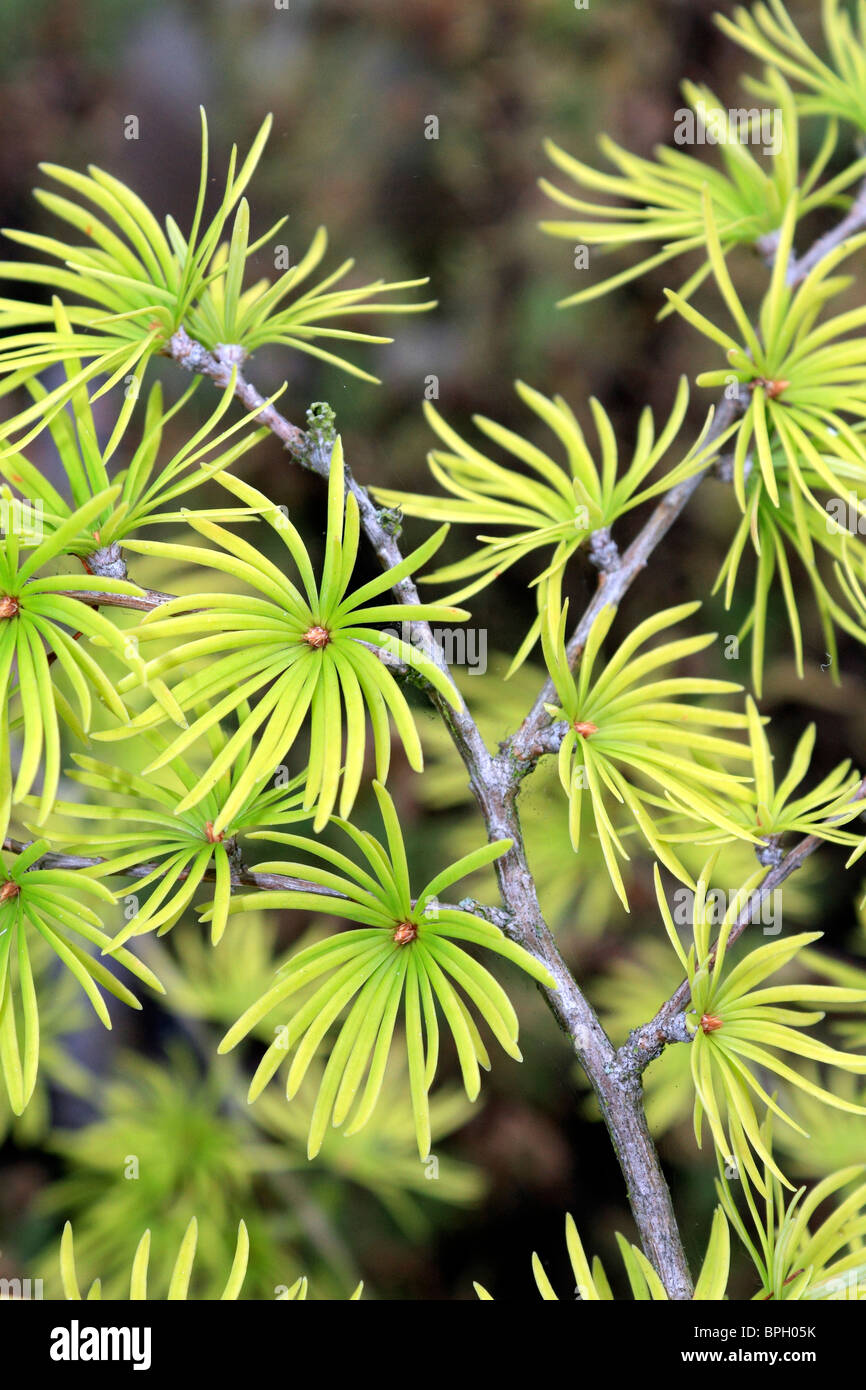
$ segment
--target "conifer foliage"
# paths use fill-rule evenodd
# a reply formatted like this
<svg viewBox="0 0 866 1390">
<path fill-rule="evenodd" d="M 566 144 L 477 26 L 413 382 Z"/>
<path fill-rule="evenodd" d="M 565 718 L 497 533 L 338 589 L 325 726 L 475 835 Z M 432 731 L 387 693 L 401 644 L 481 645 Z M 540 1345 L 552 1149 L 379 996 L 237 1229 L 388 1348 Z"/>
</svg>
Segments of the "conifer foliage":
<svg viewBox="0 0 866 1390">
<path fill-rule="evenodd" d="M 357 1179 L 381 1190 L 383 1137 L 404 1145 L 384 1174 L 397 1213 L 438 1133 L 463 1122 L 480 1093 L 492 1038 L 514 1063 L 529 982 L 541 990 L 596 1090 L 633 1198 L 638 1240 L 618 1236 L 622 1267 L 610 1278 L 567 1217 L 566 1246 L 581 1299 L 719 1299 L 750 1268 L 757 1298 L 830 1298 L 866 1271 L 863 1166 L 840 1166 L 808 1190 L 794 1188 L 785 1141 L 806 1098 L 814 1124 L 866 1114 L 862 972 L 825 963 L 810 929 L 763 940 L 753 922 L 761 905 L 815 849 L 861 859 L 864 782 L 849 758 L 822 778 L 810 772 L 821 730 L 805 728 L 789 757 L 760 705 L 769 613 L 787 613 L 798 673 L 804 672 L 803 623 L 790 558 L 804 566 L 828 648 L 839 630 L 866 645 L 866 554 L 861 531 L 837 518 L 866 515 L 866 311 L 850 299 L 866 250 L 863 133 L 866 23 L 826 0 L 826 54 L 813 53 L 778 0 L 720 21 L 723 31 L 764 65 L 749 86 L 783 118 L 778 151 L 748 149 L 711 91 L 686 84 L 688 107 L 716 123 L 719 163 L 666 146 L 645 160 L 606 140 L 613 175 L 549 144 L 562 183 L 541 186 L 571 217 L 541 230 L 642 257 L 561 301 L 568 310 L 698 251 L 698 269 L 667 286 L 660 316 L 692 333 L 698 375 L 673 387 L 665 420 L 644 409 L 633 438 L 619 437 L 608 409 L 517 383 L 527 434 L 477 415 L 487 456 L 448 410 L 428 405 L 433 493 L 407 493 L 384 472 L 368 492 L 354 480 L 330 411 L 308 411 L 287 386 L 266 402 L 246 378 L 254 350 L 312 354 L 369 383 L 364 347 L 391 341 L 359 328 L 372 317 L 430 310 L 414 282 L 353 284 L 351 260 L 326 271 L 323 230 L 298 262 L 272 281 L 250 279 L 249 260 L 281 227 L 257 228 L 253 180 L 271 129 L 266 118 L 243 158 L 232 150 L 213 214 L 214 166 L 203 112 L 199 189 L 190 225 L 158 221 L 136 192 L 111 173 L 45 164 L 39 198 L 54 233 L 6 232 L 24 254 L 0 264 L 14 296 L 0 300 L 0 390 L 12 406 L 0 428 L 3 528 L 0 556 L 0 1061 L 9 1111 L 21 1118 L 38 1094 L 41 1015 L 53 1076 L 59 1072 L 55 1005 L 71 981 L 110 1028 L 106 996 L 139 1008 L 126 977 L 216 1025 L 206 1065 L 239 1070 L 257 1123 L 339 1172 L 339 1145 L 355 1145 Z M 615 1052 L 544 917 L 516 806 L 520 787 L 546 758 L 558 774 L 556 811 L 570 842 L 560 874 L 597 880 L 621 915 L 637 869 L 656 878 L 652 949 L 669 949 L 683 981 Z M 627 591 L 699 485 L 732 494 L 718 583 L 731 606 L 747 551 L 755 576 L 739 638 L 752 637 L 750 687 L 728 678 L 696 593 L 655 613 L 632 608 Z M 546 683 L 496 752 L 487 747 L 430 624 L 471 624 L 470 600 L 511 568 L 528 576 L 534 618 L 509 655 L 512 676 L 537 647 Z M 649 1221 L 640 1194 L 665 1187 L 656 1155 L 623 1152 L 643 1073 L 667 1046 L 690 1059 L 669 1085 L 687 1084 L 696 1148 L 709 1154 L 703 1264 L 694 1283 L 665 1203 Z M 410 830 L 424 772 L 422 725 L 436 715 L 452 737 L 455 773 L 477 798 L 476 834 L 452 859 L 421 863 Z M 238 1231 L 234 1257 L 220 1275 L 223 1299 L 239 1298 L 256 1242 L 235 1215 L 212 1241 L 189 1210 L 178 1251 L 158 1267 L 170 1300 L 194 1294 L 197 1245 L 215 1268 Z M 245 475 L 270 430 L 323 481 L 320 535 L 304 536 L 286 507 Z M 148 1297 L 152 1233 L 129 1230 L 129 1298 Z M 58 1264 L 65 1297 L 82 1298 L 73 1228 L 65 1226 Z M 278 913 L 307 914 L 310 930 L 284 957 L 273 952 Z M 597 595 L 576 618 L 571 581 L 587 559 L 599 572 Z M 758 300 L 740 285 L 741 259 L 757 248 L 768 264 Z M 803 224 L 815 212 L 831 230 L 807 252 Z M 184 577 L 178 595 L 149 589 L 142 574 Z M 427 529 L 405 555 L 398 543 L 405 516 Z M 537 1255 L 533 1274 L 543 1300 L 558 1297 Z M 449 900 L 451 888 L 468 877 L 486 897 Z M 690 893 L 686 923 L 670 909 L 670 892 Z M 433 566 L 451 524 L 458 553 Z M 228 962 L 231 979 L 210 976 L 209 951 Z M 416 584 L 445 587 L 445 598 L 421 602 Z M 60 481 L 38 464 L 51 443 Z M 446 1073 L 460 1076 L 466 1098 L 439 1083 Z M 284 1297 L 307 1297 L 300 1274 Z M 95 1237 L 82 1258 L 100 1268 Z M 270 1084 L 283 1069 L 285 1100 Z"/>
</svg>

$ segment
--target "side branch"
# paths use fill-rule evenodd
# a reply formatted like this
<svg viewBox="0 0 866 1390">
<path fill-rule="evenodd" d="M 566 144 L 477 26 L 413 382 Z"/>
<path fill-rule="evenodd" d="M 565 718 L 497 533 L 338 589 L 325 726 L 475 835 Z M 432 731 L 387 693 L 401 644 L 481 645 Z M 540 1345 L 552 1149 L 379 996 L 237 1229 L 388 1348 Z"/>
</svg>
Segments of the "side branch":
<svg viewBox="0 0 866 1390">
<path fill-rule="evenodd" d="M 711 460 L 703 470 L 674 487 L 663 497 L 621 560 L 602 565 L 597 589 L 566 648 L 570 666 L 574 667 L 581 654 L 592 625 L 602 608 L 619 603 L 659 543 L 704 479 L 716 466 Z M 837 225 L 819 239 L 799 258 L 792 256 L 786 278 L 789 286 L 796 287 L 829 254 L 866 225 L 866 184 L 864 180 L 848 213 Z M 503 745 L 503 753 L 513 761 L 514 776 L 521 777 L 530 771 L 537 757 L 538 735 L 549 721 L 544 705 L 555 701 L 553 682 L 548 679 L 520 729 Z M 740 399 L 725 396 L 718 406 L 706 438 L 708 444 L 721 435 L 733 424 L 742 407 Z M 759 246 L 771 265 L 775 258 L 778 237 L 764 240 Z M 591 559 L 598 565 L 599 543 L 593 536 L 590 547 Z"/>
<path fill-rule="evenodd" d="M 341 895 L 323 886 L 297 878 L 277 874 L 261 873 L 241 867 L 232 866 L 231 883 L 233 887 L 246 886 L 263 890 L 293 890 L 333 897 Z M 108 861 L 103 857 L 85 856 L 48 851 L 36 861 L 38 867 L 80 871 L 96 868 Z M 134 880 L 142 879 L 159 870 L 161 866 L 151 861 L 123 868 L 117 875 Z M 3 851 L 18 854 L 23 853 L 30 845 L 8 836 L 2 843 Z M 187 867 L 178 874 L 178 882 L 187 879 L 191 870 Z M 202 877 L 209 882 L 215 879 L 214 869 L 208 869 Z"/>
<path fill-rule="evenodd" d="M 617 1052 L 617 1067 L 621 1074 L 639 1076 L 652 1061 L 656 1059 L 670 1042 L 691 1041 L 682 1016 L 691 999 L 689 981 L 683 980 L 674 992 L 662 1005 L 653 1018 L 631 1032 L 626 1042 Z M 727 938 L 727 947 L 732 946 L 754 920 L 763 902 L 825 842 L 819 835 L 811 834 L 800 840 L 770 871 L 753 893 L 733 924 Z M 866 778 L 864 778 L 851 799 L 853 803 L 866 799 Z M 709 953 L 707 966 L 715 962 L 718 940 Z"/>
<path fill-rule="evenodd" d="M 232 864 L 230 879 L 232 888 L 248 887 L 264 891 L 295 891 L 335 899 L 343 899 L 345 895 L 326 886 L 292 876 L 263 872 L 248 868 L 240 862 L 239 857 Z M 85 872 L 108 862 L 104 857 L 79 855 L 48 851 L 38 859 L 33 867 L 60 869 Z M 152 861 L 126 867 L 109 876 L 140 880 L 158 871 L 162 866 Z M 8 837 L 3 840 L 2 847 L 3 852 L 19 854 L 30 848 L 30 844 Z M 440 902 L 439 907 L 445 911 L 461 909 L 475 910 L 477 916 L 485 916 L 488 911 L 475 904 L 470 907 L 467 903 L 456 905 Z M 210 866 L 202 876 L 204 882 L 213 882 L 216 877 L 215 870 Z M 191 869 L 185 868 L 178 873 L 176 881 L 181 882 L 189 877 Z M 501 927 L 507 921 L 507 915 L 499 913 L 496 920 Z"/>
<path fill-rule="evenodd" d="M 836 226 L 816 241 L 801 257 L 792 259 L 787 276 L 787 282 L 790 287 L 798 285 L 824 257 L 866 226 L 866 180 L 863 181 L 848 213 Z"/>
<path fill-rule="evenodd" d="M 154 590 L 143 590 L 141 595 L 75 589 L 67 591 L 58 590 L 61 595 L 81 602 L 89 606 L 99 607 L 104 606 L 118 607 L 141 612 L 149 612 L 171 601 L 175 595 Z"/>
<path fill-rule="evenodd" d="M 569 664 L 573 667 L 578 661 L 595 620 L 604 607 L 618 604 L 646 565 L 651 555 L 714 465 L 711 459 L 703 470 L 677 484 L 665 494 L 617 564 L 601 569 L 597 588 L 566 647 Z M 556 701 L 556 692 L 552 680 L 548 679 L 523 723 L 514 735 L 503 744 L 503 756 L 512 763 L 514 777 L 519 779 L 529 772 L 538 756 L 539 738 L 551 721 L 544 705 Z M 711 443 L 726 432 L 736 419 L 741 407 L 739 398 L 724 397 L 718 406 L 706 436 L 706 445 Z"/>
</svg>

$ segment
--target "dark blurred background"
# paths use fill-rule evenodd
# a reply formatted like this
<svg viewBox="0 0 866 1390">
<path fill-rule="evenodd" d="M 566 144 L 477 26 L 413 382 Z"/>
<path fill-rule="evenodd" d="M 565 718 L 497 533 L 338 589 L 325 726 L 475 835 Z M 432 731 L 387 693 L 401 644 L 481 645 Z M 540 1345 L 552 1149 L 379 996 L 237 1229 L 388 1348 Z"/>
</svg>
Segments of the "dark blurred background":
<svg viewBox="0 0 866 1390">
<path fill-rule="evenodd" d="M 716 365 L 713 348 L 676 319 L 656 323 L 665 269 L 577 310 L 556 310 L 555 303 L 607 267 L 575 270 L 571 242 L 543 237 L 535 224 L 555 212 L 536 186 L 549 169 L 541 145 L 546 134 L 583 160 L 599 163 L 594 139 L 601 130 L 642 155 L 671 138 L 680 79 L 706 82 L 733 106 L 746 59 L 714 29 L 712 0 L 595 0 L 583 11 L 567 0 L 379 0 L 292 0 L 284 10 L 269 0 L 90 0 L 57 0 L 49 7 L 5 0 L 0 78 L 0 224 L 49 231 L 50 220 L 29 197 L 42 159 L 77 167 L 98 163 L 136 188 L 155 212 L 188 224 L 197 185 L 200 102 L 209 115 L 214 175 L 220 178 L 233 140 L 244 150 L 267 110 L 275 114 L 274 132 L 250 192 L 254 227 L 260 232 L 285 212 L 291 217 L 281 236 L 297 260 L 321 222 L 331 235 L 325 270 L 354 255 L 358 281 L 429 276 L 438 308 L 428 315 L 367 321 L 396 339 L 391 347 L 351 349 L 355 359 L 383 378 L 376 388 L 308 359 L 269 351 L 256 354 L 248 373 L 264 391 L 289 380 L 281 408 L 298 422 L 313 399 L 332 402 L 358 480 L 429 491 L 425 455 L 433 441 L 420 410 L 426 376 L 439 377 L 439 409 L 466 434 L 475 410 L 531 434 L 533 425 L 511 390 L 517 376 L 549 394 L 561 391 L 585 421 L 588 396 L 602 399 L 626 445 L 645 402 L 666 415 L 680 374 Z M 525 990 L 527 1064 L 520 1069 L 498 1057 L 483 1090 L 485 1106 L 451 1148 L 485 1175 L 487 1194 L 466 1213 L 433 1216 L 425 1234 L 407 1242 L 365 1198 L 348 1240 L 362 1238 L 350 1261 L 383 1297 L 470 1297 L 472 1276 L 506 1298 L 530 1292 L 529 1252 L 537 1247 L 566 1297 L 571 1286 L 562 1239 L 563 1212 L 572 1209 L 589 1249 L 609 1253 L 613 1227 L 632 1232 L 620 1179 L 603 1129 L 586 1116 L 571 1056 L 532 990 Z M 804 601 L 806 676 L 796 681 L 782 614 L 772 609 L 763 709 L 775 718 L 782 753 L 809 718 L 818 719 L 821 770 L 845 756 L 866 760 L 863 651 L 842 643 L 843 685 L 832 684 L 810 601 Z M 708 595 L 738 515 L 732 498 L 712 482 L 704 486 L 626 601 L 626 623 L 675 601 Z M 0 1187 L 0 1246 L 21 1260 L 55 1236 L 59 1215 L 45 1216 L 37 1199 L 49 1178 L 66 1174 L 65 1159 L 10 1137 Z M 590 977 L 625 957 L 641 929 L 655 927 L 647 878 L 630 919 L 562 920 L 571 958 Z M 322 487 L 267 442 L 243 464 L 247 475 L 291 508 L 312 545 L 323 527 Z M 495 652 L 513 653 L 532 617 L 531 564 L 478 595 L 469 606 Z M 711 1205 L 709 1154 L 699 1163 L 685 1123 L 667 1148 L 690 1254 L 697 1256 Z M 812 876 L 808 920 L 844 944 L 855 922 L 852 889 L 831 856 Z M 457 812 L 427 811 L 411 776 L 396 779 L 409 840 L 421 864 L 429 861 L 430 823 L 445 846 Z M 147 1021 L 127 1039 L 157 1055 L 170 1024 Z M 723 633 L 736 632 L 738 620 L 712 599 L 698 621 Z M 759 292 L 767 272 L 743 252 L 740 283 Z M 594 574 L 577 563 L 570 582 L 575 602 L 591 594 Z M 490 734 L 502 738 L 514 721 L 507 700 L 495 719 Z M 811 32 L 818 7 L 793 3 L 792 14 Z M 710 398 L 695 387 L 691 419 L 699 425 Z M 484 829 L 466 809 L 467 839 L 479 843 Z M 124 139 L 124 117 L 138 117 L 139 139 Z M 458 556 L 469 539 L 451 534 L 448 554 Z M 438 139 L 424 138 L 429 116 L 438 118 Z M 61 1105 L 61 1116 L 80 1124 L 81 1111 Z M 97 1060 L 104 1073 L 119 1063 L 102 1052 Z M 621 541 L 639 525 L 639 515 L 624 522 Z M 748 684 L 747 646 L 737 676 Z"/>
</svg>

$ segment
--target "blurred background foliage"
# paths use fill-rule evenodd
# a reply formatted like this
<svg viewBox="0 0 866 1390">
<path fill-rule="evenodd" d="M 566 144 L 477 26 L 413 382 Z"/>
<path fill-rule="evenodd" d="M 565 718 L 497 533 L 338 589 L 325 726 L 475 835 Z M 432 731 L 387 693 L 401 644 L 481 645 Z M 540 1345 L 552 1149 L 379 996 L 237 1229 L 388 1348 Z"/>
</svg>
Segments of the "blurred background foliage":
<svg viewBox="0 0 866 1390">
<path fill-rule="evenodd" d="M 435 312 L 386 322 L 395 344 L 354 354 L 383 380 L 374 388 L 311 359 L 260 351 L 247 372 L 264 392 L 290 377 L 280 408 L 300 424 L 310 401 L 330 401 L 358 480 L 426 492 L 425 455 L 435 442 L 420 409 L 428 377 L 438 379 L 438 408 L 463 433 L 476 410 L 523 431 L 528 420 L 511 388 L 514 377 L 567 398 L 585 422 L 588 395 L 602 399 L 624 441 L 632 437 L 642 405 L 668 412 L 679 374 L 708 364 L 703 346 L 677 317 L 657 324 L 665 268 L 577 311 L 553 307 L 606 265 L 575 269 L 572 245 L 540 235 L 535 224 L 553 211 L 535 182 L 550 171 L 540 146 L 544 135 L 591 163 L 602 130 L 641 155 L 670 138 L 685 76 L 737 104 L 743 56 L 712 27 L 712 0 L 595 0 L 583 11 L 567 0 L 366 0 L 174 0 L 57 0 L 48 8 L 6 0 L 0 70 L 0 225 L 50 232 L 50 219 L 30 197 L 40 160 L 105 167 L 138 189 L 156 214 L 188 222 L 196 191 L 200 102 L 208 109 L 217 177 L 233 140 L 244 146 L 269 109 L 275 129 L 250 195 L 256 229 L 290 213 L 280 238 L 298 258 L 321 222 L 329 228 L 331 265 L 354 254 L 360 280 L 430 275 Z M 139 1015 L 113 1008 L 114 1032 L 102 1033 L 61 976 L 45 1025 L 42 1081 L 30 1110 L 14 1124 L 0 1102 L 0 1274 L 54 1273 L 61 1221 L 73 1218 L 81 1279 L 101 1275 L 114 1293 L 143 1227 L 154 1227 L 154 1266 L 166 1271 L 190 1215 L 199 1216 L 198 1293 L 212 1296 L 226 1275 L 239 1216 L 249 1223 L 253 1258 L 245 1294 L 266 1298 L 307 1272 L 317 1297 L 345 1297 L 363 1276 L 366 1297 L 468 1298 L 476 1278 L 502 1298 L 533 1296 L 527 1253 L 538 1248 L 554 1284 L 569 1287 L 561 1214 L 570 1209 L 588 1247 L 609 1259 L 615 1227 L 633 1234 L 617 1166 L 578 1069 L 534 986 L 513 978 L 525 1064 L 499 1060 L 474 1108 L 446 1084 L 434 1106 L 436 1172 L 417 1163 L 398 1076 L 368 1129 L 350 1141 L 335 1134 L 312 1165 L 304 1158 L 304 1092 L 288 1109 L 275 1087 L 250 1108 L 244 1098 L 255 1052 L 216 1059 L 215 1043 L 296 941 L 329 925 L 292 913 L 234 922 L 215 951 L 191 913 L 164 943 L 147 938 L 141 949 L 170 992 Z M 650 865 L 642 851 L 628 866 L 629 918 L 618 908 L 591 838 L 575 860 L 553 767 L 544 766 L 525 784 L 521 804 L 542 901 L 572 963 L 617 1040 L 651 1013 L 678 980 L 656 916 Z M 842 684 L 834 684 L 816 620 L 805 603 L 806 676 L 797 681 L 781 611 L 771 609 L 763 710 L 772 716 L 776 757 L 783 760 L 807 719 L 819 724 L 814 780 L 846 756 L 866 764 L 864 651 L 841 640 Z M 429 770 L 418 779 L 398 760 L 390 784 L 418 870 L 463 854 L 484 836 L 461 766 L 432 714 L 421 713 Z M 491 744 L 517 727 L 541 681 L 532 663 L 503 688 L 500 678 L 533 616 L 532 559 L 472 599 L 473 623 L 488 633 L 488 671 L 457 674 Z M 624 625 L 670 604 L 708 595 L 739 515 L 733 497 L 715 481 L 706 483 L 624 602 Z M 648 1075 L 650 1114 L 672 1180 L 688 1252 L 696 1263 L 705 1244 L 712 1205 L 712 1150 L 695 1151 L 685 1059 L 674 1048 Z M 844 876 L 838 851 L 826 851 L 784 889 L 785 924 L 827 930 L 830 951 L 864 955 L 857 872 Z M 324 529 L 324 491 L 268 439 L 238 469 L 291 513 L 314 552 Z M 846 1115 L 821 1142 L 790 1141 L 798 1175 L 815 1177 L 862 1152 L 862 1126 Z M 693 660 L 694 672 L 748 680 L 748 653 L 725 663 L 719 646 Z M 190 590 L 196 577 L 141 562 L 136 579 L 176 592 Z M 740 251 L 735 270 L 745 300 L 767 277 L 759 258 Z M 738 885 L 752 868 L 747 850 L 726 849 L 716 881 Z M 734 634 L 742 617 L 708 599 L 696 625 Z M 175 441 L 214 404 L 204 388 L 172 426 Z M 590 597 L 596 574 L 579 560 L 569 575 L 573 606 Z M 57 484 L 59 469 L 46 431 L 27 453 Z M 817 6 L 791 5 L 806 34 L 817 28 Z M 495 902 L 492 873 L 461 890 Z M 163 372 L 169 401 L 188 384 L 168 365 Z M 701 425 L 708 395 L 694 388 L 691 421 Z M 110 395 L 95 406 L 108 430 L 118 405 Z M 439 560 L 456 558 L 469 537 L 452 535 Z M 358 824 L 376 828 L 369 797 L 358 804 Z M 641 511 L 622 523 L 620 544 L 641 525 Z M 115 743 L 112 754 L 126 767 L 134 747 Z M 272 248 L 257 255 L 260 272 L 273 272 Z M 124 138 L 130 116 L 138 117 L 138 139 Z"/>
</svg>

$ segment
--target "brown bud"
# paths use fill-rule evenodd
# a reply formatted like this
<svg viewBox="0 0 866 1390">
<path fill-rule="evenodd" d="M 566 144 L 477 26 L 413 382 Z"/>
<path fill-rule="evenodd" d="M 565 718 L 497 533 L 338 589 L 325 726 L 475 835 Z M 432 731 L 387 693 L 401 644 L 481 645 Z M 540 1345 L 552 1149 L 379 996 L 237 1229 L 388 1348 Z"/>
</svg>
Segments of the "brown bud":
<svg viewBox="0 0 866 1390">
<path fill-rule="evenodd" d="M 598 726 L 592 722 L 586 721 L 579 721 L 574 723 L 573 727 L 576 733 L 585 738 L 597 731 Z"/>
<path fill-rule="evenodd" d="M 10 880 L 3 883 L 0 889 L 0 905 L 18 895 L 19 891 L 19 887 L 17 883 Z"/>
<path fill-rule="evenodd" d="M 758 387 L 762 387 L 766 392 L 768 399 L 775 399 L 779 396 L 790 386 L 790 382 L 784 379 L 772 380 L 760 377 L 753 380 L 749 383 L 749 389 L 753 391 Z"/>
<path fill-rule="evenodd" d="M 709 1014 L 703 1014 L 700 1020 L 700 1026 L 704 1033 L 708 1033 L 716 1031 L 722 1028 L 723 1022 L 719 1017 Z"/>
<path fill-rule="evenodd" d="M 330 635 L 327 629 L 319 625 L 314 625 L 303 634 L 303 640 L 307 642 L 311 648 L 318 650 L 324 648 L 330 641 Z"/>
<path fill-rule="evenodd" d="M 214 825 L 213 821 L 208 820 L 205 825 L 205 835 L 208 842 L 212 844 L 223 842 L 224 837 L 224 832 L 214 833 Z"/>
<path fill-rule="evenodd" d="M 19 611 L 19 604 L 17 599 L 13 596 L 5 595 L 0 598 L 0 619 L 7 619 L 16 616 Z"/>
<path fill-rule="evenodd" d="M 396 945 L 403 946 L 409 944 L 417 938 L 418 934 L 418 928 L 416 924 L 408 921 L 403 921 L 398 925 L 393 934 L 393 940 Z"/>
</svg>

